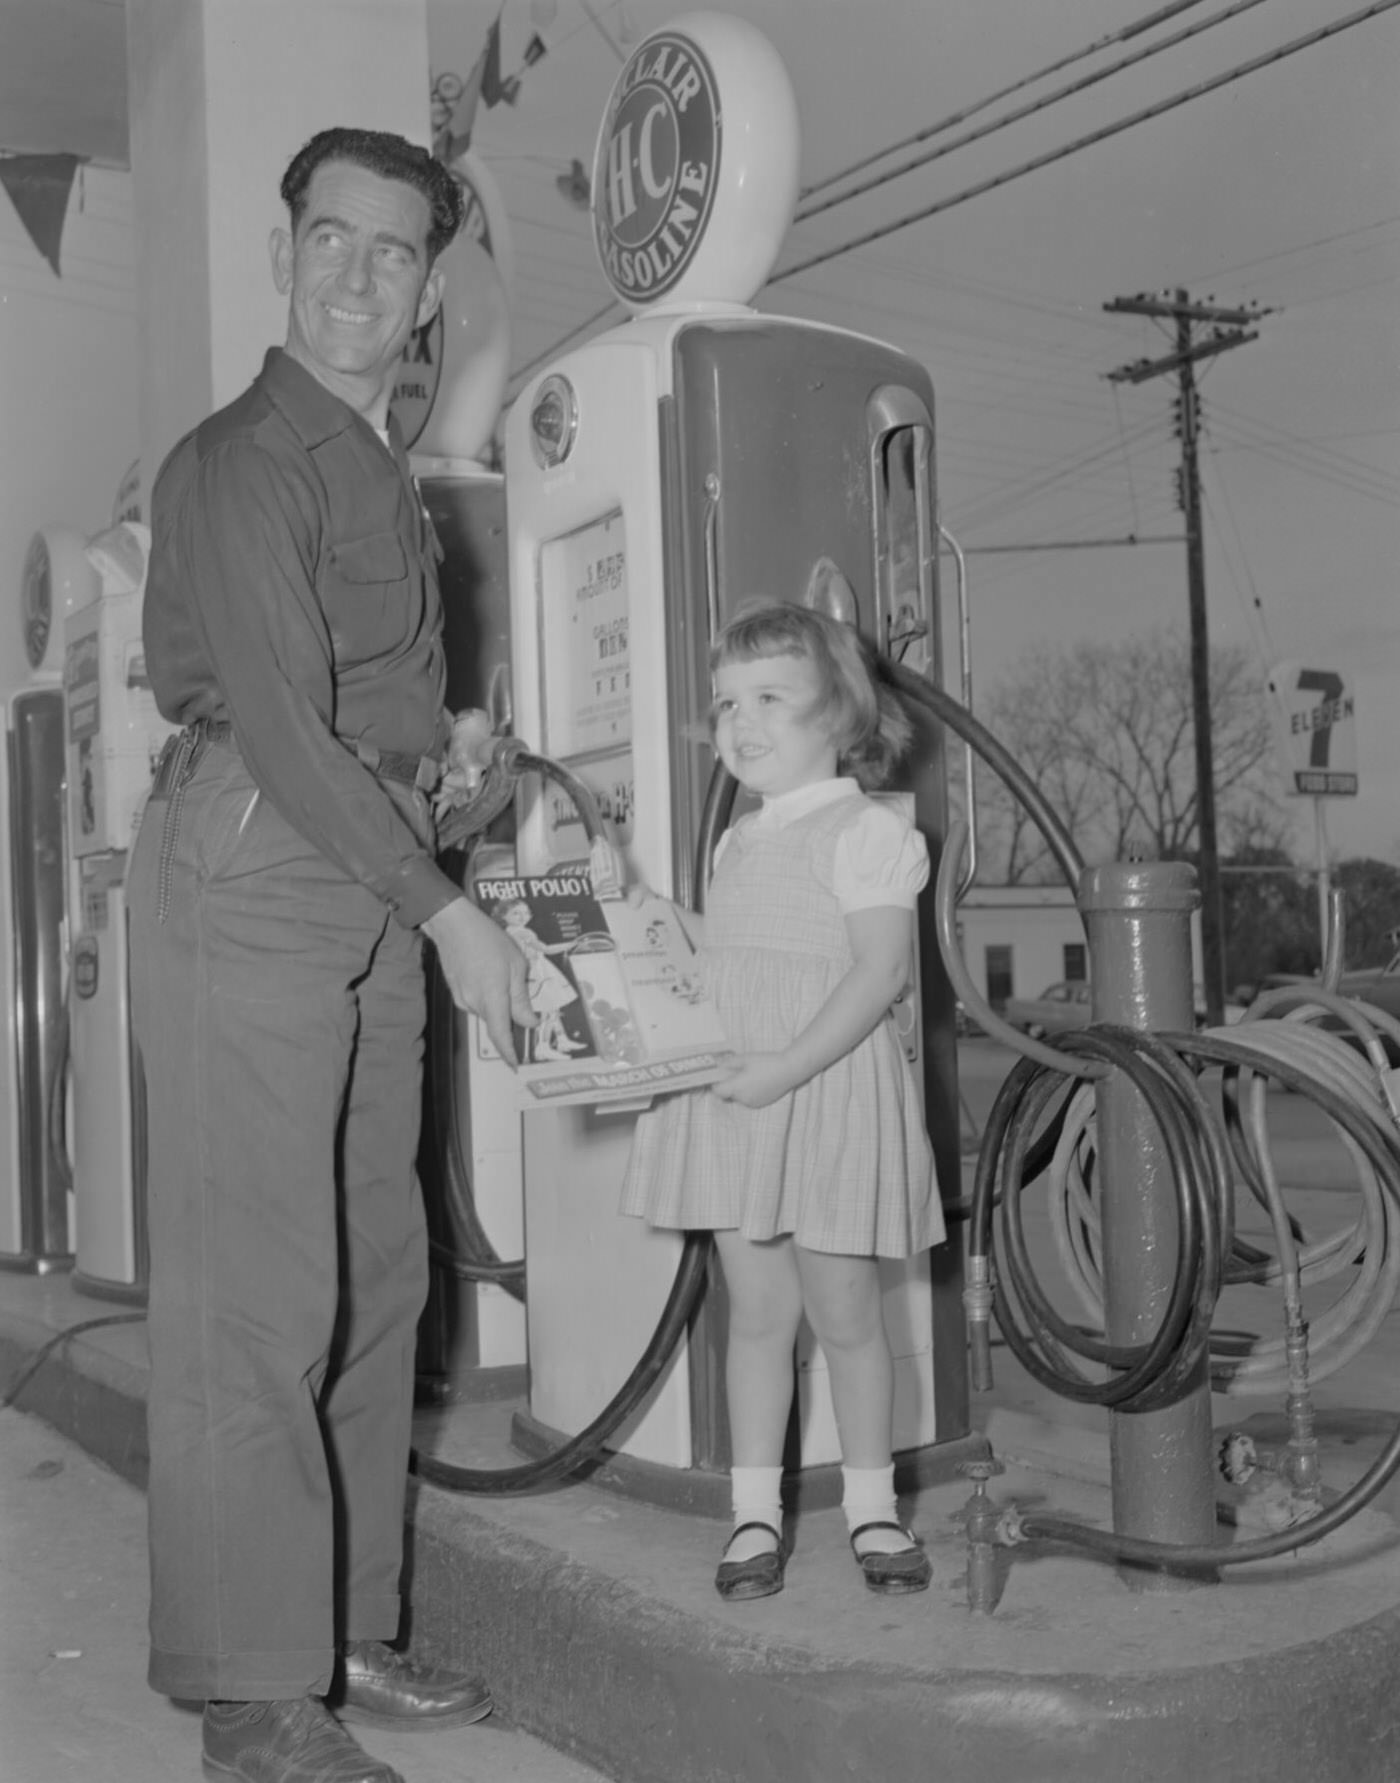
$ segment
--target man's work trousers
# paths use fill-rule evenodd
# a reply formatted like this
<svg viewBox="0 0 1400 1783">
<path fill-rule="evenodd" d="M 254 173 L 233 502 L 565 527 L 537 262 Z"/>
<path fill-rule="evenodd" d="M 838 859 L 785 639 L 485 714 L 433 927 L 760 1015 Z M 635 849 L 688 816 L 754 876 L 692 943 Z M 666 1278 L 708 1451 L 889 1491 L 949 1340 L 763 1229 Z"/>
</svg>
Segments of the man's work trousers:
<svg viewBox="0 0 1400 1783">
<path fill-rule="evenodd" d="M 152 1687 L 177 1699 L 283 1699 L 328 1688 L 338 1641 L 394 1637 L 398 1628 L 416 1325 L 427 1291 L 426 1231 L 414 1168 L 420 1117 L 424 1000 L 420 938 L 397 925 L 383 904 L 309 847 L 259 793 L 233 747 L 215 743 L 202 754 L 186 786 L 152 796 L 135 846 L 129 882 L 133 1026 L 144 1067 L 148 1107 L 150 1278 L 149 1506 Z M 431 826 L 422 794 L 386 787 L 421 837 Z"/>
</svg>

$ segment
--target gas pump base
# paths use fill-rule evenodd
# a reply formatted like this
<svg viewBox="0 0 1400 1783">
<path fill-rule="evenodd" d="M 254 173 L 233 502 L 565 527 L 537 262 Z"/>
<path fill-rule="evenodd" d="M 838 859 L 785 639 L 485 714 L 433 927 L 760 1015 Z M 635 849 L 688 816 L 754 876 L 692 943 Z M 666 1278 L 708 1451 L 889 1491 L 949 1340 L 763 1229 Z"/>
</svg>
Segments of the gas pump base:
<svg viewBox="0 0 1400 1783">
<path fill-rule="evenodd" d="M 901 1505 L 925 1540 L 935 1573 L 930 1591 L 894 1602 L 865 1591 L 837 1509 L 803 1509 L 790 1526 L 793 1549 L 782 1594 L 756 1603 L 723 1603 L 712 1586 L 724 1523 L 578 1484 L 513 1498 L 468 1498 L 410 1482 L 411 1640 L 415 1651 L 486 1674 L 502 1716 L 625 1783 L 850 1783 L 850 1778 L 954 1783 L 1394 1783 L 1400 1740 L 1399 1484 L 1314 1549 L 1259 1566 L 1227 1570 L 1220 1585 L 1187 1594 L 1143 1595 L 1126 1590 L 1112 1565 L 1046 1546 L 1013 1556 L 995 1615 L 969 1614 L 966 1589 L 968 1480 L 926 1486 Z M 145 1331 L 132 1318 L 55 1341 L 94 1313 L 64 1278 L 0 1274 L 0 1398 L 24 1377 L 15 1404 L 45 1419 L 138 1486 L 145 1480 Z M 974 1404 L 972 1421 L 1007 1467 L 989 1486 L 994 1497 L 1108 1527 L 1111 1515 L 1104 1418 L 1064 1407 L 1007 1369 L 994 1398 Z M 1321 1409 L 1318 1428 L 1324 1479 L 1340 1487 L 1361 1474 L 1393 1429 L 1400 1331 L 1388 1320 L 1344 1396 Z M 414 1440 L 449 1461 L 485 1468 L 510 1462 L 511 1405 L 490 1400 L 418 1414 Z M 141 1607 L 132 1605 L 131 1639 L 141 1640 Z"/>
<path fill-rule="evenodd" d="M 133 1283 L 111 1281 L 101 1277 L 90 1275 L 75 1266 L 71 1274 L 72 1284 L 77 1291 L 88 1298 L 136 1307 L 144 1306 L 147 1302 L 148 1292 L 144 1281 Z"/>
<path fill-rule="evenodd" d="M 27 1252 L 14 1255 L 0 1255 L 0 1271 L 4 1271 L 42 1276 L 69 1274 L 73 1268 L 73 1259 L 71 1255 L 37 1255 Z"/>
<path fill-rule="evenodd" d="M 728 1519 L 731 1509 L 729 1473 L 705 1468 L 678 1469 L 609 1450 L 579 1473 L 589 1484 L 621 1497 L 696 1516 Z M 960 1479 L 962 1465 L 988 1455 L 986 1439 L 977 1433 L 895 1454 L 896 1490 L 901 1497 L 912 1496 L 924 1488 Z M 840 1504 L 842 1487 L 840 1464 L 823 1464 L 784 1474 L 783 1503 L 789 1515 L 828 1509 Z M 533 1459 L 556 1451 L 567 1438 L 524 1411 L 516 1411 L 511 1422 L 511 1446 L 524 1456 Z"/>
</svg>

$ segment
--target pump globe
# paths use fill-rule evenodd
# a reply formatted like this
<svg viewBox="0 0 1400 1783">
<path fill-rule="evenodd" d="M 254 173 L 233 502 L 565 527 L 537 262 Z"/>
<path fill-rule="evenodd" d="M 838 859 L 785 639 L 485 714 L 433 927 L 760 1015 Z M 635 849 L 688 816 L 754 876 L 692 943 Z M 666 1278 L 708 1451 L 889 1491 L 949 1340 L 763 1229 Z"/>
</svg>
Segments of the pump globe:
<svg viewBox="0 0 1400 1783">
<path fill-rule="evenodd" d="M 449 169 L 462 188 L 466 207 L 465 221 L 457 240 L 470 240 L 482 247 L 493 258 L 508 293 L 513 287 L 514 267 L 513 237 L 506 205 L 495 177 L 487 165 L 474 150 L 468 148 L 453 159 Z"/>
<path fill-rule="evenodd" d="M 65 619 L 100 598 L 102 591 L 98 574 L 86 555 L 84 536 L 68 526 L 57 525 L 38 528 L 29 541 L 22 572 L 18 618 L 21 626 L 25 658 L 32 674 L 39 679 L 57 679 L 63 669 Z"/>
<path fill-rule="evenodd" d="M 595 245 L 604 277 L 619 300 L 635 314 L 750 301 L 773 271 L 799 192 L 800 136 L 796 99 L 785 65 L 768 39 L 745 20 L 720 13 L 689 13 L 648 34 L 627 59 L 609 98 L 595 148 L 592 188 Z"/>
<path fill-rule="evenodd" d="M 440 364 L 436 394 L 424 424 L 411 445 L 415 455 L 477 461 L 495 431 L 509 376 L 511 343 L 507 289 L 494 260 L 476 242 L 459 236 L 439 257 L 445 280 L 439 340 Z"/>
</svg>

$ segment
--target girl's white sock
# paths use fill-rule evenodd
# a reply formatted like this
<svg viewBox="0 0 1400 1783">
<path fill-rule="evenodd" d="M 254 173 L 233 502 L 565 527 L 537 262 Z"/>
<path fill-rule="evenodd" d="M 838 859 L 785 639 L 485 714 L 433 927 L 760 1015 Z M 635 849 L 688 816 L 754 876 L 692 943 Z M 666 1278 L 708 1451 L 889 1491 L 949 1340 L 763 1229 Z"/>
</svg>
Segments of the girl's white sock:
<svg viewBox="0 0 1400 1783">
<path fill-rule="evenodd" d="M 878 1523 L 898 1524 L 894 1483 L 894 1467 L 892 1463 L 879 1468 L 855 1468 L 842 1465 L 843 1490 L 842 1507 L 849 1532 L 853 1533 L 863 1525 Z M 892 1529 L 876 1530 L 861 1538 L 859 1546 L 862 1551 L 896 1551 L 909 1545 L 906 1537 Z"/>
<path fill-rule="evenodd" d="M 734 1530 L 749 1522 L 762 1522 L 782 1535 L 781 1483 L 782 1470 L 780 1466 L 732 1467 L 731 1484 Z M 739 1561 L 771 1549 L 771 1539 L 758 1530 L 747 1532 L 739 1542 L 726 1549 L 726 1558 Z"/>
</svg>

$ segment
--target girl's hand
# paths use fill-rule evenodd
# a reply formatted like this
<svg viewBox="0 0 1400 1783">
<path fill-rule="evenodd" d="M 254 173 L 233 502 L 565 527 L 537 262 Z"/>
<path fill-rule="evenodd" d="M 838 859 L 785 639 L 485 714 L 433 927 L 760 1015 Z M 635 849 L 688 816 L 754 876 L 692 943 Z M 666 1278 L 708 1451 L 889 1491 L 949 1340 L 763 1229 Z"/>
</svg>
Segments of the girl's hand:
<svg viewBox="0 0 1400 1783">
<path fill-rule="evenodd" d="M 717 1098 L 755 1109 L 770 1105 L 795 1087 L 791 1067 L 784 1053 L 758 1053 L 738 1056 L 730 1074 L 709 1086 Z"/>
<path fill-rule="evenodd" d="M 643 880 L 629 877 L 629 870 L 623 854 L 607 837 L 599 835 L 590 846 L 588 868 L 593 895 L 601 901 L 623 899 L 635 909 L 657 896 Z"/>
<path fill-rule="evenodd" d="M 626 896 L 629 902 L 635 901 L 632 888 L 627 885 L 627 870 L 620 852 L 605 836 L 599 835 L 590 846 L 588 869 L 593 895 L 601 901 L 618 900 Z"/>
</svg>

